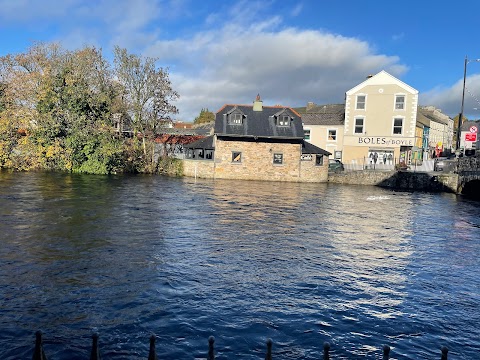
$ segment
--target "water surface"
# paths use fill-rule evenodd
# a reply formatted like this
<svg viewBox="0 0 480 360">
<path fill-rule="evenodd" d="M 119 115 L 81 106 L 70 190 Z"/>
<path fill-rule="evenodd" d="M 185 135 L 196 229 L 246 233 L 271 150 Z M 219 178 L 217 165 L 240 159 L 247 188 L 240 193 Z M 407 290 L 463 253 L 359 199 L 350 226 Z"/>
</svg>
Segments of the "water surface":
<svg viewBox="0 0 480 360">
<path fill-rule="evenodd" d="M 266 339 L 273 339 L 274 359 L 321 359 L 323 341 L 331 342 L 333 359 L 380 358 L 383 344 L 391 345 L 393 359 L 440 359 L 440 346 L 448 346 L 450 358 L 471 360 L 480 356 L 479 308 L 480 298 L 480 204 L 449 194 L 397 192 L 371 187 L 334 185 L 176 179 L 151 176 L 122 176 L 114 177 L 54 174 L 0 174 L 0 354 L 2 359 L 31 359 L 35 330 L 43 330 L 45 351 L 49 359 L 83 359 L 88 358 L 92 332 L 99 332 L 101 355 L 106 359 L 146 359 L 149 335 L 156 333 L 158 358 L 185 359 L 206 358 L 209 335 L 215 336 L 217 359 L 259 359 L 265 357 Z"/>
</svg>

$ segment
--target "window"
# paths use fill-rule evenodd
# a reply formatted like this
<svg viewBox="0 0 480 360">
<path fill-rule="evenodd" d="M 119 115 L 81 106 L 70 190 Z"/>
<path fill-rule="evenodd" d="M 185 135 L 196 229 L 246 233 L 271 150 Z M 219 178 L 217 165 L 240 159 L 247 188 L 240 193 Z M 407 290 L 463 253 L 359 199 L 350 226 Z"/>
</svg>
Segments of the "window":
<svg viewBox="0 0 480 360">
<path fill-rule="evenodd" d="M 405 96 L 403 95 L 396 95 L 395 98 L 395 110 L 404 110 L 405 108 Z"/>
<path fill-rule="evenodd" d="M 243 117 L 242 114 L 238 113 L 234 113 L 230 115 L 230 119 L 229 124 L 236 125 L 241 125 L 243 121 Z"/>
<path fill-rule="evenodd" d="M 278 120 L 278 125 L 281 126 L 289 126 L 290 124 L 290 118 L 291 117 L 285 115 L 281 116 Z"/>
<path fill-rule="evenodd" d="M 205 150 L 205 158 L 209 160 L 212 160 L 214 155 L 214 150 Z"/>
<path fill-rule="evenodd" d="M 393 134 L 402 134 L 403 124 L 403 119 L 401 118 L 396 118 L 394 119 L 393 130 Z"/>
<path fill-rule="evenodd" d="M 273 156 L 273 164 L 283 164 L 283 154 L 279 153 L 274 153 Z"/>
<path fill-rule="evenodd" d="M 235 163 L 241 163 L 241 162 L 242 153 L 241 152 L 233 151 L 232 154 L 232 162 Z"/>
<path fill-rule="evenodd" d="M 322 166 L 324 161 L 323 158 L 325 157 L 322 155 L 316 155 L 315 161 L 315 165 L 318 166 Z"/>
<path fill-rule="evenodd" d="M 365 110 L 366 100 L 366 96 L 364 95 L 357 95 L 356 102 L 356 109 L 359 110 Z"/>
<path fill-rule="evenodd" d="M 310 129 L 304 129 L 304 140 L 308 140 L 306 141 L 310 140 Z"/>
<path fill-rule="evenodd" d="M 357 134 L 363 134 L 364 132 L 364 118 L 355 118 L 355 126 L 354 133 Z"/>
<path fill-rule="evenodd" d="M 336 141 L 337 130 L 335 129 L 331 130 L 328 130 L 328 140 L 331 141 Z"/>
<path fill-rule="evenodd" d="M 204 157 L 204 149 L 195 149 L 196 156 L 195 157 L 199 159 L 203 159 Z"/>
</svg>

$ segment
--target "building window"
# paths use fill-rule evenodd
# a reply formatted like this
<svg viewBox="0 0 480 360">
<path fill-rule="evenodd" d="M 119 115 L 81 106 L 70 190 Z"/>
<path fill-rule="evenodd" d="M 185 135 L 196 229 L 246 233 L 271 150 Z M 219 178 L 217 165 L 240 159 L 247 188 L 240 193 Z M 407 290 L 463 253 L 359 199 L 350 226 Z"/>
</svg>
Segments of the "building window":
<svg viewBox="0 0 480 360">
<path fill-rule="evenodd" d="M 364 95 L 357 95 L 356 100 L 356 109 L 359 110 L 365 110 L 366 102 L 366 96 Z"/>
<path fill-rule="evenodd" d="M 232 162 L 235 163 L 241 163 L 242 153 L 237 151 L 233 151 L 232 154 Z"/>
<path fill-rule="evenodd" d="M 363 134 L 364 132 L 364 118 L 355 118 L 355 126 L 354 133 L 357 134 Z"/>
<path fill-rule="evenodd" d="M 214 150 L 205 150 L 205 159 L 210 160 L 212 160 L 214 156 Z"/>
<path fill-rule="evenodd" d="M 242 114 L 238 113 L 235 113 L 230 115 L 230 119 L 229 124 L 234 125 L 241 125 L 243 121 L 243 117 Z"/>
<path fill-rule="evenodd" d="M 323 158 L 325 157 L 323 155 L 319 155 L 317 154 L 315 158 L 315 165 L 318 166 L 322 166 L 324 162 Z"/>
<path fill-rule="evenodd" d="M 290 117 L 285 115 L 279 117 L 278 121 L 278 125 L 281 126 L 290 126 Z"/>
<path fill-rule="evenodd" d="M 395 110 L 404 110 L 405 108 L 405 96 L 403 95 L 396 95 L 395 98 Z"/>
<path fill-rule="evenodd" d="M 273 164 L 277 164 L 278 165 L 283 164 L 283 154 L 279 153 L 274 153 L 273 156 Z"/>
<path fill-rule="evenodd" d="M 204 159 L 204 149 L 197 149 L 193 150 L 195 151 L 195 157 L 199 159 Z"/>
<path fill-rule="evenodd" d="M 403 131 L 403 119 L 401 118 L 395 118 L 394 121 L 393 128 L 393 132 L 394 136 L 396 134 L 401 135 Z"/>
<path fill-rule="evenodd" d="M 304 140 L 305 140 L 309 141 L 310 139 L 311 133 L 310 135 L 311 130 L 309 129 L 304 129 Z"/>
<path fill-rule="evenodd" d="M 337 135 L 337 130 L 335 129 L 331 129 L 333 130 L 328 130 L 328 140 L 331 141 L 336 141 Z"/>
</svg>

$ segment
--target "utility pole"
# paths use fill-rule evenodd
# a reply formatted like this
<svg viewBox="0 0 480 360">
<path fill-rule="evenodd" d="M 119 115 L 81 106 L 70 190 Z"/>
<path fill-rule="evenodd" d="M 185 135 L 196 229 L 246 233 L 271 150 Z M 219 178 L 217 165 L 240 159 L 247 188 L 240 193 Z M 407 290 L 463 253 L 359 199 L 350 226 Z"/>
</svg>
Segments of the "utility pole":
<svg viewBox="0 0 480 360">
<path fill-rule="evenodd" d="M 457 131 L 456 142 L 456 151 L 460 151 L 461 128 L 463 118 L 464 106 L 465 91 L 466 79 L 467 66 L 468 60 L 467 56 L 465 56 L 464 67 L 463 87 L 462 96 L 461 107 L 461 111 L 459 115 Z"/>
</svg>

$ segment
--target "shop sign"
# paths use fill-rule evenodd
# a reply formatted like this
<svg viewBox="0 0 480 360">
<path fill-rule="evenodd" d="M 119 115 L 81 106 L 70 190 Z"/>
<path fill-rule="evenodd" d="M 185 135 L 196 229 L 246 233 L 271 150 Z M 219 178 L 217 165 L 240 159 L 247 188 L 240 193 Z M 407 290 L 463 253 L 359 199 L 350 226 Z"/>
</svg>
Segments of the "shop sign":
<svg viewBox="0 0 480 360">
<path fill-rule="evenodd" d="M 312 161 L 312 155 L 310 154 L 302 154 L 301 157 L 301 161 Z"/>
<path fill-rule="evenodd" d="M 413 146 L 414 144 L 414 140 L 409 138 L 401 138 L 379 137 L 359 137 L 358 140 L 358 144 L 365 145 L 394 145 L 409 146 Z"/>
</svg>

